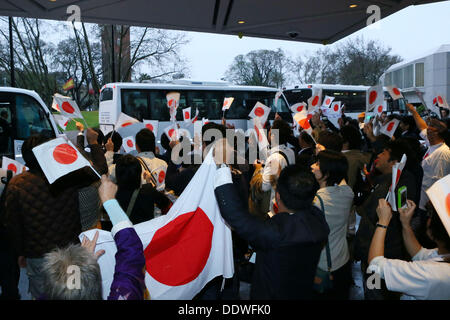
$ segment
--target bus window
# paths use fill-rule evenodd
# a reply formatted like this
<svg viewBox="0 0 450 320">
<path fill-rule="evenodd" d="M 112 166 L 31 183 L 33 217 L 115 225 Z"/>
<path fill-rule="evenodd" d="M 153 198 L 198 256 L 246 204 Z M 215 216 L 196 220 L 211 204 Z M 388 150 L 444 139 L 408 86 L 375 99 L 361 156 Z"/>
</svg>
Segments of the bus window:
<svg viewBox="0 0 450 320">
<path fill-rule="evenodd" d="M 348 109 L 346 104 L 345 111 L 348 112 L 353 112 L 357 113 L 364 112 L 366 109 L 366 91 L 354 91 L 349 93 L 351 93 L 350 106 Z"/>
<path fill-rule="evenodd" d="M 148 94 L 148 90 L 128 89 L 122 89 L 121 93 L 122 105 L 122 112 L 128 115 L 141 121 L 148 118 L 149 114 Z"/>
<path fill-rule="evenodd" d="M 30 135 L 42 133 L 50 136 L 48 137 L 56 137 L 52 129 L 49 119 L 40 105 L 35 99 L 27 95 L 17 94 L 15 97 L 15 110 L 15 124 L 13 120 L 12 125 L 16 132 L 15 139 L 20 140 L 26 140 Z"/>
<path fill-rule="evenodd" d="M 305 102 L 305 104 L 310 97 L 311 99 L 312 94 L 312 90 L 310 89 L 295 89 L 291 90 L 287 90 L 283 92 L 288 102 L 291 106 L 295 104 L 301 102 Z"/>
<path fill-rule="evenodd" d="M 199 118 L 205 118 L 211 120 L 217 120 L 222 118 L 222 107 L 224 99 L 224 93 L 217 91 L 192 90 L 188 92 L 188 107 L 191 106 L 191 112 L 192 116 L 195 116 L 197 110 L 199 110 Z M 180 120 L 183 120 L 181 110 L 179 110 Z M 178 119 L 178 112 L 177 117 Z"/>
<path fill-rule="evenodd" d="M 150 94 L 150 113 L 148 118 L 145 119 L 150 119 L 162 121 L 170 121 L 170 114 L 169 109 L 167 106 L 167 94 L 170 91 L 158 90 L 148 90 Z M 186 107 L 187 103 L 186 95 L 186 91 L 177 90 L 180 94 L 179 109 L 178 107 L 177 112 L 176 119 L 180 121 L 183 120 L 182 115 L 182 109 Z M 191 113 L 193 112 L 191 109 Z"/>
<path fill-rule="evenodd" d="M 113 89 L 111 88 L 106 88 L 102 90 L 100 94 L 100 102 L 104 101 L 108 101 L 113 99 Z"/>
</svg>

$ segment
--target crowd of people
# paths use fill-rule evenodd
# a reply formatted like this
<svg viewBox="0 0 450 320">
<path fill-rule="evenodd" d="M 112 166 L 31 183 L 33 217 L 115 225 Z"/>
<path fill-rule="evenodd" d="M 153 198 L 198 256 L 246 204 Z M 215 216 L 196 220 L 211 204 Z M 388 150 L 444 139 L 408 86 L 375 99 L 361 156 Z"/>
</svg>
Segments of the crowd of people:
<svg viewBox="0 0 450 320">
<path fill-rule="evenodd" d="M 384 114 L 367 122 L 363 113 L 358 120 L 341 115 L 338 126 L 316 114 L 309 120 L 313 132 L 296 132 L 290 124 L 277 115 L 272 123 L 267 122 L 268 156 L 253 162 L 248 162 L 250 146 L 257 144 L 258 134 L 246 137 L 245 150 L 240 150 L 237 143 L 225 139 L 203 140 L 202 149 L 214 148 L 214 158 L 217 165 L 215 180 L 215 194 L 220 211 L 232 231 L 235 274 L 223 286 L 221 276 L 209 282 L 194 299 L 239 299 L 239 282 L 244 281 L 251 283 L 250 299 L 289 299 L 348 300 L 355 281 L 352 271 L 353 262 L 360 262 L 365 300 L 427 299 L 450 299 L 450 237 L 426 192 L 434 183 L 450 174 L 449 118 L 422 118 L 412 105 L 408 104 L 408 115 Z M 50 139 L 42 135 L 31 136 L 22 145 L 22 155 L 28 170 L 7 181 L 1 200 L 1 299 L 19 299 L 18 282 L 21 268 L 26 268 L 30 293 L 34 299 L 102 299 L 100 270 L 97 261 L 103 252 L 95 252 L 96 239 L 77 240 L 81 232 L 96 229 L 111 231 L 118 249 L 114 279 L 108 299 L 145 299 L 144 272 L 145 262 L 142 245 L 133 226 L 167 213 L 189 183 L 201 164 L 194 162 L 177 164 L 172 150 L 187 137 L 172 141 L 165 133 L 161 137 L 162 150 L 158 148 L 152 131 L 144 128 L 136 134 L 136 154 L 125 154 L 122 149 L 122 136 L 114 131 L 105 136 L 99 129 L 85 128 L 80 123 L 77 147 L 102 177 L 95 180 L 85 167 L 50 186 L 32 150 Z M 402 160 L 403 154 L 408 158 L 394 190 L 406 187 L 408 197 L 404 207 L 393 210 L 386 197 L 391 188 L 393 168 Z M 75 291 L 67 286 L 69 274 L 65 271 L 69 265 L 81 266 L 81 287 Z M 210 122 L 202 127 L 202 137 L 210 129 L 216 129 L 226 138 L 226 131 L 235 129 L 223 119 L 222 124 Z M 394 118 L 401 121 L 392 138 L 378 132 L 381 127 Z M 150 172 L 162 167 L 166 176 L 158 184 Z"/>
</svg>

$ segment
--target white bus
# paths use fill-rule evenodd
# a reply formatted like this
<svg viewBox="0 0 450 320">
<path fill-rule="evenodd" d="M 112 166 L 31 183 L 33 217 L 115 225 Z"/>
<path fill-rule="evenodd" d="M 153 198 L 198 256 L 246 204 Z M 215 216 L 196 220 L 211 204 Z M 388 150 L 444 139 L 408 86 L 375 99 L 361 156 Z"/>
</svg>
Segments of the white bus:
<svg viewBox="0 0 450 320">
<path fill-rule="evenodd" d="M 283 93 L 287 99 L 290 105 L 300 102 L 306 102 L 312 95 L 313 88 L 322 88 L 322 98 L 326 95 L 334 97 L 336 101 L 341 101 L 345 106 L 345 115 L 356 119 L 359 114 L 366 111 L 366 93 L 369 87 L 370 86 L 339 85 L 323 84 L 303 84 L 292 87 L 284 88 Z M 406 104 L 404 99 L 400 99 L 394 102 L 385 88 L 385 100 L 387 101 L 388 113 L 402 113 L 406 112 Z"/>
<path fill-rule="evenodd" d="M 183 108 L 191 107 L 192 118 L 199 109 L 199 120 L 204 118 L 210 121 L 220 123 L 223 114 L 222 109 L 224 98 L 229 97 L 235 97 L 229 110 L 225 114 L 226 121 L 235 125 L 236 129 L 242 128 L 246 132 L 248 115 L 258 101 L 272 108 L 269 120 L 273 119 L 276 112 L 284 119 L 290 123 L 292 119 L 287 101 L 283 95 L 279 98 L 276 107 L 274 104 L 275 94 L 280 90 L 275 88 L 256 86 L 243 86 L 233 85 L 224 81 L 207 82 L 182 79 L 168 83 L 114 83 L 106 84 L 101 90 L 99 108 L 99 121 L 100 129 L 105 133 L 112 130 L 121 112 L 140 120 L 159 120 L 158 135 L 155 140 L 158 142 L 165 128 L 170 125 L 170 118 L 166 95 L 170 92 L 180 92 L 180 99 L 176 117 L 180 127 L 189 130 L 193 135 L 193 126 L 183 122 L 182 112 Z"/>
</svg>

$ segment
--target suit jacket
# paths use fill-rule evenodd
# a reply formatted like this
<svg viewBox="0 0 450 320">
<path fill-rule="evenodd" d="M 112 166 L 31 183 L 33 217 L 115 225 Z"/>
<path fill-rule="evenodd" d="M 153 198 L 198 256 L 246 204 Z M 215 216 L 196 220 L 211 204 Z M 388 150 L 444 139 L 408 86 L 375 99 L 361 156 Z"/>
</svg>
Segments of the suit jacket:
<svg viewBox="0 0 450 320">
<path fill-rule="evenodd" d="M 321 250 L 327 240 L 329 229 L 322 211 L 312 205 L 308 208 L 291 214 L 285 212 L 279 213 L 272 218 L 264 221 L 257 217 L 251 215 L 244 209 L 233 184 L 229 183 L 216 188 L 215 193 L 222 216 L 238 235 L 249 242 L 256 251 L 256 261 L 251 290 L 251 299 L 307 299 L 311 298 L 313 283 Z"/>
</svg>

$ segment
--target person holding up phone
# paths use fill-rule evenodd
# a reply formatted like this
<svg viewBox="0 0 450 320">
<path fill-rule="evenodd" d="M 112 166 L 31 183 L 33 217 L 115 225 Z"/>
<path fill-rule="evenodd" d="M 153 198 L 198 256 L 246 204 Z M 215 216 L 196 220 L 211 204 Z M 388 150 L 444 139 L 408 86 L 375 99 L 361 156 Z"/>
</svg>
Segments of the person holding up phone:
<svg viewBox="0 0 450 320">
<path fill-rule="evenodd" d="M 427 207 L 430 217 L 427 224 L 428 228 L 427 232 L 437 245 L 436 249 L 427 249 L 422 247 L 415 236 L 411 226 L 411 221 L 416 205 L 413 201 L 407 200 L 407 208 L 399 208 L 400 219 L 402 226 L 402 233 L 405 247 L 412 258 L 412 262 L 394 259 L 385 259 L 384 254 L 384 246 L 386 234 L 392 215 L 392 210 L 388 202 L 380 198 L 377 210 L 378 219 L 377 228 L 372 239 L 368 260 L 370 264 L 368 269 L 385 280 L 388 290 L 403 293 L 401 299 L 406 300 L 446 300 L 450 299 L 450 238 L 437 213 L 430 202 Z"/>
</svg>

